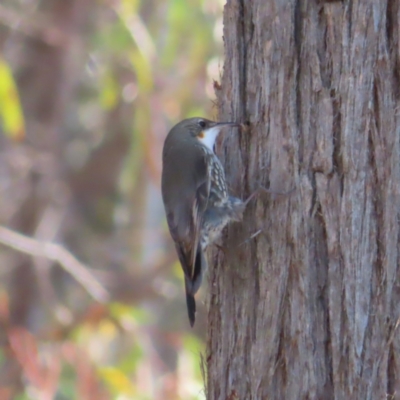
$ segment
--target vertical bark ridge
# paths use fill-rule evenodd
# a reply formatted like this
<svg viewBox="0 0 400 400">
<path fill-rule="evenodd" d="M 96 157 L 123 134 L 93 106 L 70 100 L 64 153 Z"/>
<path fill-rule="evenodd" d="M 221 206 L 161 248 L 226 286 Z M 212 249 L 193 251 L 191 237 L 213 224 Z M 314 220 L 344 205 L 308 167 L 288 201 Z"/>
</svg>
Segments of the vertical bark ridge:
<svg viewBox="0 0 400 400">
<path fill-rule="evenodd" d="M 400 392 L 400 335 L 395 334 L 400 311 L 399 250 L 400 151 L 399 90 L 399 0 L 375 1 L 255 0 L 251 2 L 230 0 L 224 10 L 226 60 L 219 99 L 221 118 L 235 117 L 250 122 L 250 130 L 225 138 L 220 149 L 231 188 L 235 194 L 246 194 L 257 187 L 259 181 L 276 191 L 286 191 L 295 185 L 296 189 L 290 196 L 262 195 L 248 207 L 243 224 L 232 224 L 227 230 L 223 245 L 228 249 L 224 255 L 215 254 L 215 267 L 210 268 L 210 300 L 208 342 L 208 398 L 225 400 L 234 396 L 240 399 L 378 399 Z"/>
</svg>

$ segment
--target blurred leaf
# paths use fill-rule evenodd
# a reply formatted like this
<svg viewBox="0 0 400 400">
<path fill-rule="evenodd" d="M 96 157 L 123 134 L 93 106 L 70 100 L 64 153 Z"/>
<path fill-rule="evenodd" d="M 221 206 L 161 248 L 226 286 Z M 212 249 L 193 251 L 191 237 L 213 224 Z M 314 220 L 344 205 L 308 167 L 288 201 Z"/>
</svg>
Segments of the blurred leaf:
<svg viewBox="0 0 400 400">
<path fill-rule="evenodd" d="M 171 269 L 173 276 L 177 278 L 178 280 L 183 282 L 184 278 L 181 264 L 180 263 L 178 260 L 175 260 L 175 261 L 173 264 Z"/>
<path fill-rule="evenodd" d="M 15 140 L 22 140 L 25 135 L 24 119 L 19 99 L 17 88 L 10 68 L 6 62 L 0 57 L 0 114 L 2 121 L 4 133 L 11 138 Z"/>
<path fill-rule="evenodd" d="M 110 304 L 109 305 L 110 312 L 112 316 L 119 320 L 124 316 L 131 313 L 131 306 L 128 305 L 123 303 L 118 302 L 114 302 Z"/>
<path fill-rule="evenodd" d="M 105 367 L 99 369 L 99 374 L 110 389 L 114 394 L 133 396 L 136 394 L 136 390 L 127 375 L 126 375 L 120 370 L 114 367 Z"/>
<path fill-rule="evenodd" d="M 132 45 L 132 39 L 131 34 L 127 31 L 126 27 L 122 21 L 118 19 L 117 23 L 114 23 L 106 25 L 99 31 L 95 35 L 92 40 L 95 47 L 97 48 L 101 48 L 103 52 L 107 55 L 107 58 L 114 61 L 114 63 L 116 59 L 123 59 L 125 58 L 122 53 L 130 49 Z"/>
<path fill-rule="evenodd" d="M 114 302 L 109 305 L 110 313 L 113 317 L 120 321 L 128 318 L 129 319 L 139 324 L 147 323 L 149 319 L 148 314 L 144 309 L 137 307 L 132 306 L 117 302 Z"/>
<path fill-rule="evenodd" d="M 25 393 L 22 393 L 18 395 L 12 400 L 31 400 L 32 398 L 32 397 Z"/>
<path fill-rule="evenodd" d="M 115 325 L 111 320 L 105 319 L 99 323 L 97 328 L 98 334 L 102 336 L 106 339 L 113 339 L 118 333 L 118 331 Z"/>
<path fill-rule="evenodd" d="M 128 354 L 119 362 L 119 366 L 120 370 L 127 374 L 132 374 L 136 372 L 138 366 L 142 361 L 143 363 L 144 355 L 145 355 L 143 350 L 140 346 L 135 343 L 132 347 Z"/>
<path fill-rule="evenodd" d="M 76 398 L 76 386 L 75 382 L 76 378 L 76 374 L 73 367 L 71 365 L 64 363 L 63 366 L 60 378 L 60 381 L 57 394 L 57 400 L 70 400 Z"/>
<path fill-rule="evenodd" d="M 185 350 L 179 353 L 178 368 L 178 372 L 179 376 L 185 375 L 185 379 L 180 379 L 181 390 L 185 392 L 185 398 L 190 399 L 205 399 L 204 392 L 204 385 L 202 382 L 202 376 L 201 367 L 199 361 L 199 356 L 201 352 L 204 352 L 205 344 L 201 342 L 193 334 L 188 334 L 183 336 L 184 342 L 184 348 Z"/>
<path fill-rule="evenodd" d="M 183 342 L 185 351 L 191 364 L 191 367 L 194 373 L 194 376 L 201 380 L 202 375 L 201 370 L 201 366 L 199 362 L 200 357 L 200 353 L 204 353 L 206 346 L 204 342 L 203 342 L 197 337 L 191 334 L 188 334 L 183 336 Z"/>
<path fill-rule="evenodd" d="M 124 166 L 121 173 L 120 183 L 121 191 L 126 194 L 132 192 L 137 182 L 140 170 L 143 165 L 143 161 L 145 150 L 146 136 L 148 136 L 149 125 L 151 120 L 151 116 L 148 103 L 146 96 L 140 96 L 136 105 L 133 124 L 131 146 L 129 154 L 124 162 Z"/>
<path fill-rule="evenodd" d="M 127 18 L 133 14 L 137 12 L 140 4 L 140 0 L 122 0 L 120 4 L 120 11 L 123 15 L 123 17 Z"/>
<path fill-rule="evenodd" d="M 152 69 L 149 61 L 138 49 L 134 49 L 131 53 L 131 57 L 130 58 L 135 71 L 140 91 L 148 92 L 152 90 L 153 86 L 153 79 L 151 71 Z"/>
<path fill-rule="evenodd" d="M 191 3 L 184 0 L 170 0 L 167 15 L 168 29 L 168 33 L 165 44 L 163 47 L 162 56 L 164 66 L 171 66 L 177 63 L 177 58 L 183 57 L 189 64 L 203 66 L 205 59 L 192 58 L 192 54 L 203 54 L 205 49 L 209 52 L 212 42 L 212 22 L 201 11 L 200 2 L 196 1 Z M 193 7 L 193 3 L 197 3 L 197 6 Z"/>
<path fill-rule="evenodd" d="M 197 356 L 199 355 L 199 353 L 205 350 L 205 343 L 201 341 L 198 337 L 194 336 L 195 335 L 187 334 L 189 335 L 185 335 L 183 339 L 184 347 L 187 351 Z"/>
<path fill-rule="evenodd" d="M 196 117 L 203 114 L 204 112 L 204 110 L 202 108 L 198 107 L 194 107 L 190 109 L 190 110 L 187 114 L 187 118 Z"/>
<path fill-rule="evenodd" d="M 106 71 L 103 76 L 101 84 L 100 99 L 100 104 L 104 110 L 108 110 L 113 109 L 116 105 L 118 100 L 119 94 L 119 87 L 117 81 L 113 75 L 110 71 Z"/>
</svg>

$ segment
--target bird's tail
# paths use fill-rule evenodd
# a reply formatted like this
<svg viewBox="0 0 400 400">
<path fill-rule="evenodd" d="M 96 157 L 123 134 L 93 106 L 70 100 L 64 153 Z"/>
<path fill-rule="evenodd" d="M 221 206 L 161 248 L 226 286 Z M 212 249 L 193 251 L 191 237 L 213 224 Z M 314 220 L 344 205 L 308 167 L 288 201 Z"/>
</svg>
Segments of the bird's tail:
<svg viewBox="0 0 400 400">
<path fill-rule="evenodd" d="M 195 298 L 194 295 L 190 289 L 191 289 L 191 284 L 188 278 L 186 277 L 185 276 L 185 281 L 186 299 L 188 314 L 189 319 L 191 327 L 193 327 L 195 322 L 196 306 Z"/>
<path fill-rule="evenodd" d="M 191 278 L 185 276 L 185 282 L 186 298 L 189 320 L 192 328 L 195 321 L 196 305 L 194 296 L 197 292 L 202 282 L 203 275 L 207 268 L 207 262 L 203 252 L 200 246 L 199 247 L 196 254 L 194 269 L 193 277 Z"/>
</svg>

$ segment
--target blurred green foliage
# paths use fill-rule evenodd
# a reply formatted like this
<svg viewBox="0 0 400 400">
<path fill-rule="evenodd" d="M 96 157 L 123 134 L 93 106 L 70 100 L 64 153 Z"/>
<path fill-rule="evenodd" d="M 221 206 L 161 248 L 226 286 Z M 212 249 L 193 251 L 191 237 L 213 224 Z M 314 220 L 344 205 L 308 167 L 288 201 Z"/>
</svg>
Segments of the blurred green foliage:
<svg viewBox="0 0 400 400">
<path fill-rule="evenodd" d="M 15 140 L 23 140 L 25 133 L 24 120 L 18 93 L 10 67 L 1 57 L 0 60 L 0 112 L 4 134 Z"/>
<path fill-rule="evenodd" d="M 0 248 L 0 262 L 10 266 L 0 282 L 0 322 L 6 345 L 0 352 L 0 378 L 0 397 L 5 399 L 117 399 L 203 399 L 204 395 L 199 356 L 204 350 L 201 317 L 194 332 L 188 330 L 184 300 L 182 274 L 168 236 L 159 194 L 162 144 L 168 129 L 180 119 L 199 114 L 214 117 L 212 80 L 218 78 L 223 43 L 217 28 L 221 26 L 222 3 L 214 0 L 123 0 L 112 2 L 34 0 L 28 7 L 23 0 L 6 0 L 0 8 L 0 117 L 4 134 L 0 138 L 0 223 L 33 237 L 62 243 L 89 266 L 95 266 L 100 280 L 110 292 L 111 301 L 105 305 L 95 303 L 68 274 L 42 260 L 24 259 L 22 278 L 18 273 L 20 259 L 16 253 Z M 23 139 L 26 131 L 26 140 L 15 146 L 15 140 Z M 26 291 L 26 281 L 35 290 Z"/>
</svg>

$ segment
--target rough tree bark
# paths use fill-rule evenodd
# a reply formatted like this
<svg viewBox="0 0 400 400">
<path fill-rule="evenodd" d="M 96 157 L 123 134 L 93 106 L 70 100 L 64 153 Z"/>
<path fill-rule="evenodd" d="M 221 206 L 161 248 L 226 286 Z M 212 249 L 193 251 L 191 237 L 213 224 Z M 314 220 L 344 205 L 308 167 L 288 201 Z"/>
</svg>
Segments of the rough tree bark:
<svg viewBox="0 0 400 400">
<path fill-rule="evenodd" d="M 250 130 L 225 137 L 218 153 L 223 160 L 233 193 L 245 197 L 257 188 L 259 182 L 277 192 L 297 187 L 289 196 L 263 195 L 249 205 L 243 223 L 230 226 L 222 242 L 226 250 L 213 253 L 214 265 L 210 272 L 209 318 L 207 352 L 207 398 L 211 400 L 258 399 L 373 399 L 400 398 L 400 299 L 399 258 L 399 200 L 400 196 L 399 147 L 400 127 L 398 110 L 400 95 L 399 30 L 400 0 L 349 0 L 345 1 L 299 0 L 229 0 L 224 11 L 224 34 L 226 58 L 221 86 L 218 91 L 221 118 L 250 122 Z"/>
</svg>

